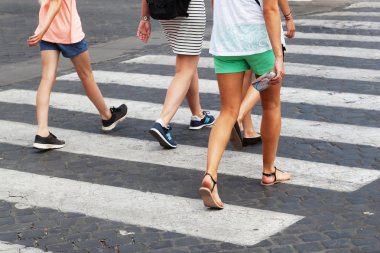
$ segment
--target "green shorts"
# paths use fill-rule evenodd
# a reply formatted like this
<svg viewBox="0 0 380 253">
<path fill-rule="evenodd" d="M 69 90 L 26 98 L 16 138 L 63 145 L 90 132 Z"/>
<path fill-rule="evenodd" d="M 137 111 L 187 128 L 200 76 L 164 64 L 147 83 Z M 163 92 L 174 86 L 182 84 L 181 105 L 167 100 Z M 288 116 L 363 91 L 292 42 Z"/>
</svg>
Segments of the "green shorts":
<svg viewBox="0 0 380 253">
<path fill-rule="evenodd" d="M 243 72 L 250 69 L 257 75 L 262 75 L 274 68 L 275 61 L 275 57 L 272 49 L 262 53 L 252 55 L 242 56 L 214 56 L 215 73 L 219 74 L 228 73 L 232 73 Z"/>
</svg>

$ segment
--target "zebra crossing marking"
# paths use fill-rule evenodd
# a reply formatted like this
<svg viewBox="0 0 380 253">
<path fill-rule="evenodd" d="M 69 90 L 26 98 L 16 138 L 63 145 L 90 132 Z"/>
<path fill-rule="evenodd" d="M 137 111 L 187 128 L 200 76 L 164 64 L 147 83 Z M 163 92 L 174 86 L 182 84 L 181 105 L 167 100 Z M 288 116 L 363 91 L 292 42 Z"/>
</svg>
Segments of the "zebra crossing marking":
<svg viewBox="0 0 380 253">
<path fill-rule="evenodd" d="M 346 57 L 362 59 L 376 59 L 374 60 L 380 59 L 380 50 L 374 49 L 347 47 L 323 46 L 309 45 L 298 45 L 294 44 L 288 47 L 287 46 L 286 54 L 290 53 L 303 55 L 304 54 L 316 55 L 325 56 L 333 56 Z M 203 46 L 205 48 L 209 48 L 210 44 L 207 40 Z M 298 38 L 298 33 L 297 36 Z"/>
<path fill-rule="evenodd" d="M 340 29 L 371 30 L 379 30 L 380 28 L 380 22 L 358 21 L 353 22 L 349 22 L 344 20 L 330 20 L 308 19 L 297 19 L 296 24 L 298 26 L 316 26 L 325 28 Z"/>
<path fill-rule="evenodd" d="M 296 34 L 296 39 L 304 39 L 321 40 L 325 40 L 344 41 L 365 42 L 380 42 L 380 36 L 367 36 L 363 35 L 343 34 L 339 34 L 319 33 L 306 33 L 297 31 Z M 294 45 L 290 45 L 289 48 L 293 46 Z"/>
<path fill-rule="evenodd" d="M 10 202 L 18 203 L 59 210 L 63 212 L 69 212 L 82 213 L 89 216 L 167 231 L 171 231 L 198 237 L 241 245 L 253 245 L 285 229 L 303 218 L 301 216 L 233 205 L 226 205 L 224 211 L 214 212 L 206 212 L 201 200 L 192 199 L 150 192 L 143 192 L 129 189 L 83 182 L 4 169 L 0 169 L 0 199 Z M 10 196 L 26 196 L 24 198 Z"/>
<path fill-rule="evenodd" d="M 331 66 L 308 64 L 293 63 L 285 62 L 285 73 L 288 75 L 294 75 L 306 77 L 317 77 L 325 79 L 343 80 L 358 81 L 364 81 L 378 83 L 380 79 L 380 72 L 377 70 L 350 68 Z M 130 64 L 148 64 L 161 65 L 174 66 L 175 62 L 175 56 L 163 55 L 145 55 L 143 56 L 124 61 L 121 63 Z M 209 57 L 201 57 L 198 66 L 202 68 L 214 68 L 213 58 Z"/>
<path fill-rule="evenodd" d="M 324 16 L 331 17 L 338 17 L 336 16 L 343 17 L 357 17 L 355 16 L 361 17 L 359 16 L 368 17 L 379 17 L 379 13 L 377 12 L 356 12 L 344 11 L 340 11 L 338 12 L 325 12 L 316 14 L 312 14 L 311 16 L 326 17 Z"/>
<path fill-rule="evenodd" d="M 281 135 L 284 136 L 318 140 L 319 141 L 324 141 L 345 143 L 357 145 L 367 145 L 375 147 L 380 147 L 380 135 L 378 135 L 378 128 L 370 127 L 349 125 L 298 119 L 282 118 L 282 128 Z M 75 94 L 59 93 L 53 92 L 51 95 L 51 107 L 56 108 L 97 114 L 97 112 L 86 96 Z M 128 101 L 119 99 L 105 98 L 109 103 L 116 105 L 126 102 L 129 106 L 128 117 L 145 120 L 150 120 L 154 121 L 160 113 L 162 105 L 153 103 L 129 100 Z M 35 105 L 35 91 L 27 90 L 12 89 L 0 92 L 0 101 L 10 103 Z M 189 108 L 180 107 L 171 122 L 185 125 L 189 124 L 191 114 Z M 252 115 L 253 119 L 258 125 L 261 120 L 261 116 L 257 115 Z M 212 110 L 207 110 L 214 115 L 218 115 L 220 111 Z"/>
<path fill-rule="evenodd" d="M 44 253 L 52 253 L 52 251 L 44 251 L 40 249 L 37 248 L 27 247 L 23 245 L 15 244 L 2 241 L 0 241 L 0 253 L 2 252 L 5 253 Z"/>
<path fill-rule="evenodd" d="M 373 110 L 380 111 L 380 96 L 363 94 L 326 91 L 287 87 L 281 87 L 281 102 L 310 104 L 315 105 L 330 106 L 356 109 Z M 98 83 L 102 83 L 151 88 L 167 89 L 169 86 L 173 77 L 168 76 L 133 73 L 95 70 L 93 72 L 95 79 Z M 199 79 L 199 91 L 202 93 L 219 94 L 219 92 L 216 80 Z M 57 80 L 66 81 L 81 81 L 76 73 L 72 73 L 58 77 Z"/>
<path fill-rule="evenodd" d="M 175 160 L 175 167 L 185 169 L 189 169 L 203 172 L 206 165 L 207 148 L 188 145 L 180 145 L 174 150 L 170 151 L 170 156 L 168 156 L 167 150 L 163 150 L 155 141 L 150 141 L 117 136 L 112 136 L 104 134 L 98 134 L 66 129 L 50 127 L 51 132 L 59 133 L 60 137 L 66 140 L 66 146 L 62 149 L 56 151 L 59 152 L 65 152 L 74 154 L 95 156 L 103 158 L 154 164 L 172 167 Z M 380 178 L 380 171 L 372 170 L 361 168 L 305 161 L 277 156 L 276 163 L 279 167 L 285 166 L 286 170 L 296 176 L 292 180 L 288 182 L 289 184 L 343 192 L 352 192 Z M 219 173 L 250 178 L 260 179 L 262 170 L 262 156 L 258 154 L 253 154 L 235 151 L 226 150 L 219 167 Z M 3 134 L 0 138 L 0 143 L 23 146 L 31 146 L 31 139 L 36 130 L 36 126 L 29 124 L 0 120 L 0 130 Z"/>
<path fill-rule="evenodd" d="M 346 9 L 363 8 L 380 8 L 380 2 L 359 2 L 357 3 L 352 4 L 349 6 L 344 8 Z"/>
</svg>

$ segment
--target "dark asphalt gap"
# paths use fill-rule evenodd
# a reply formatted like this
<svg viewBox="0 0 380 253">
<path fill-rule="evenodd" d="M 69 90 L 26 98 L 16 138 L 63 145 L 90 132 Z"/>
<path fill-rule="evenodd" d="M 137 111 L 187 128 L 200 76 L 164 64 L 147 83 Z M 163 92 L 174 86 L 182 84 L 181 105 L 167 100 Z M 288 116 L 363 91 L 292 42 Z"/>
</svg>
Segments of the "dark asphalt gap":
<svg viewBox="0 0 380 253">
<path fill-rule="evenodd" d="M 12 218 L 16 221 L 13 225 L 7 224 L 2 231 L 0 224 L 0 241 L 1 241 L 33 248 L 38 248 L 43 251 L 56 252 L 66 252 L 70 253 L 79 252 L 106 252 L 110 253 L 119 252 L 149 252 L 154 249 L 160 247 L 159 242 L 167 240 L 172 240 L 180 245 L 168 245 L 173 251 L 177 249 L 178 251 L 185 246 L 193 247 L 198 244 L 200 248 L 204 245 L 215 244 L 222 249 L 227 243 L 220 242 L 203 239 L 172 232 L 163 231 L 147 227 L 143 227 L 129 224 L 91 217 L 76 213 L 64 212 L 46 208 L 35 207 L 18 210 L 14 203 L 4 201 L 0 201 L 0 209 L 6 212 L 11 212 L 8 217 Z M 244 247 L 228 244 L 230 248 L 242 249 Z M 20 229 L 20 226 L 29 226 L 30 230 Z M 121 235 L 119 231 L 126 231 L 131 234 Z M 30 251 L 30 249 L 24 251 Z"/>
<path fill-rule="evenodd" d="M 380 149 L 375 147 L 370 146 L 331 142 L 309 139 L 281 136 L 277 156 L 311 162 L 316 162 L 328 164 L 334 164 L 352 167 L 354 163 L 356 167 L 371 169 L 380 169 L 378 159 L 374 156 L 365 156 L 365 154 L 374 154 L 379 153 Z M 50 126 L 65 129 L 80 131 L 85 133 L 104 134 L 101 130 L 101 126 L 100 119 L 98 115 L 52 108 L 50 108 Z M 114 131 L 106 135 L 125 137 L 143 140 L 155 141 L 148 132 L 154 121 L 128 118 Z M 210 129 L 208 128 L 198 131 L 189 131 L 187 125 L 172 124 L 173 130 L 173 136 L 179 144 L 207 148 Z M 32 124 L 36 125 L 35 111 L 35 107 L 31 105 L 24 105 L 5 103 L 0 103 L 2 109 L 7 113 L 0 114 L 0 119 L 3 120 Z M 255 146 L 243 149 L 241 152 L 248 153 L 261 154 L 261 145 Z M 35 133 L 30 133 L 30 140 L 33 140 Z M 231 145 L 228 145 L 227 150 L 234 150 Z M 58 137 L 60 133 L 55 133 Z M 15 111 L 20 113 L 13 113 Z"/>
</svg>

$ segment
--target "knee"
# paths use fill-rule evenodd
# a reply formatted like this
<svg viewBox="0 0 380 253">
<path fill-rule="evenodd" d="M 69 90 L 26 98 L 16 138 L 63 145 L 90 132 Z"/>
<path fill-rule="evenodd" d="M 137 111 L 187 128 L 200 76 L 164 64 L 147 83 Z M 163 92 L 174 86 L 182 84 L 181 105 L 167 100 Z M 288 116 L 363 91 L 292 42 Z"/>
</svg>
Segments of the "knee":
<svg viewBox="0 0 380 253">
<path fill-rule="evenodd" d="M 263 110 L 280 110 L 281 106 L 281 105 L 280 101 L 262 101 L 262 106 Z"/>
<path fill-rule="evenodd" d="M 94 80 L 93 74 L 92 71 L 80 71 L 76 73 L 78 74 L 78 76 L 83 83 L 86 83 L 90 81 Z"/>
<path fill-rule="evenodd" d="M 239 107 L 229 106 L 225 107 L 222 107 L 221 109 L 220 116 L 223 117 L 224 117 L 229 120 L 235 122 L 237 119 L 239 115 Z"/>
</svg>

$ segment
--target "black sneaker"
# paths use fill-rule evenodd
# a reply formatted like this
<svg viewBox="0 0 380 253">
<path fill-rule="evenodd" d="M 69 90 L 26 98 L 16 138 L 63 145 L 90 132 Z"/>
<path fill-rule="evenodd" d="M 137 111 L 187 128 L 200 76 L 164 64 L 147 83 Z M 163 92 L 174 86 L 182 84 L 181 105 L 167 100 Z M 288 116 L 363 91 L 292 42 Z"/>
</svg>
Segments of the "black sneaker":
<svg viewBox="0 0 380 253">
<path fill-rule="evenodd" d="M 161 125 L 160 123 L 156 122 L 155 122 L 151 129 L 149 131 L 150 134 L 158 140 L 161 146 L 172 149 L 177 147 L 177 143 L 174 140 L 171 135 L 171 127 L 166 128 Z"/>
<path fill-rule="evenodd" d="M 189 129 L 192 130 L 197 130 L 202 128 L 206 126 L 209 127 L 210 127 L 215 123 L 215 119 L 214 116 L 210 115 L 211 114 L 207 111 L 203 111 L 203 113 L 204 117 L 202 119 L 196 116 L 192 116 L 191 119 Z"/>
<path fill-rule="evenodd" d="M 102 130 L 104 131 L 108 131 L 112 130 L 116 127 L 118 123 L 122 121 L 127 117 L 127 113 L 128 109 L 126 105 L 124 104 L 123 104 L 116 108 L 115 107 L 111 107 L 110 110 L 112 115 L 110 119 L 108 120 L 102 120 Z"/>
<path fill-rule="evenodd" d="M 49 131 L 49 136 L 45 137 L 38 135 L 35 136 L 35 140 L 33 144 L 33 147 L 39 149 L 45 150 L 52 149 L 56 149 L 63 148 L 65 145 L 65 141 L 57 139 L 57 137 L 51 133 Z"/>
</svg>

